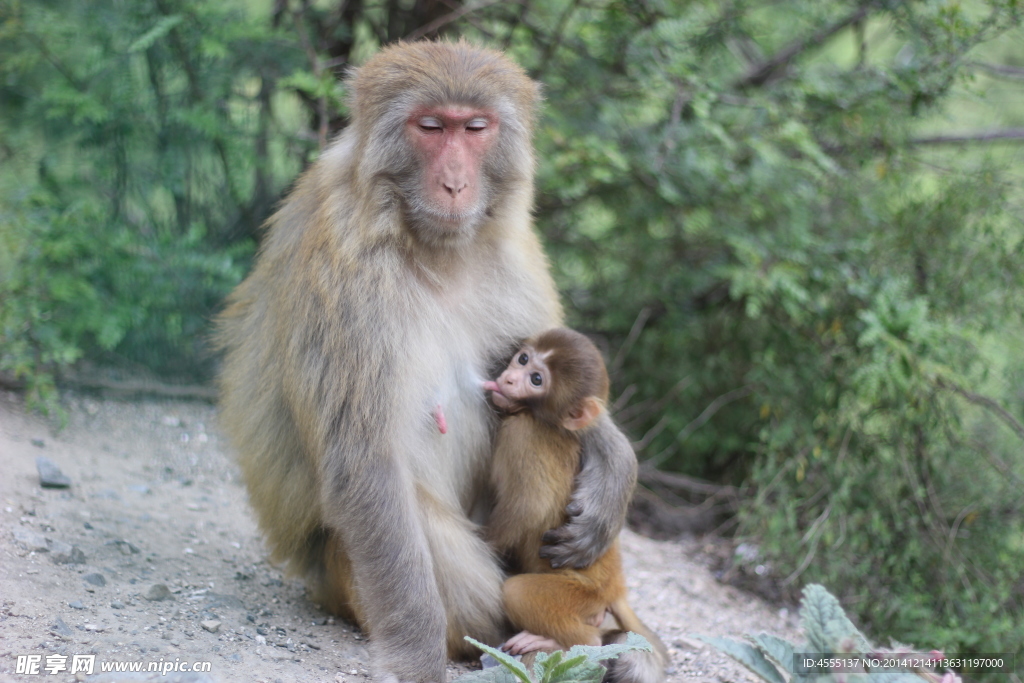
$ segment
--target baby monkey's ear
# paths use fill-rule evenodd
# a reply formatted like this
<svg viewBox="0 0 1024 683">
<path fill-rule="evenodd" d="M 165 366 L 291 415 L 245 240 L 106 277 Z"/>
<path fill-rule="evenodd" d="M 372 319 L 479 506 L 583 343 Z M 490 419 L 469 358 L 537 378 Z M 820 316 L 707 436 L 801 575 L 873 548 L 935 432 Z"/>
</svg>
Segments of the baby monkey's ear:
<svg viewBox="0 0 1024 683">
<path fill-rule="evenodd" d="M 562 422 L 563 427 L 571 431 L 576 431 L 587 427 L 599 416 L 603 409 L 601 401 L 594 397 L 588 397 L 582 400 L 580 405 L 573 409 L 568 416 Z"/>
</svg>

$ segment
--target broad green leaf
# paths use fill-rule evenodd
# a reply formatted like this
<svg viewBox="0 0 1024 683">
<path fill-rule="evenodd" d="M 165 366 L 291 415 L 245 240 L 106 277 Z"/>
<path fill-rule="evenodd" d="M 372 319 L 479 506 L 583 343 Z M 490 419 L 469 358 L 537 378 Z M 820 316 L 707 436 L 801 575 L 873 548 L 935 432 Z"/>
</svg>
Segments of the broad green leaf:
<svg viewBox="0 0 1024 683">
<path fill-rule="evenodd" d="M 794 647 L 790 642 L 777 636 L 762 632 L 754 639 L 762 649 L 764 654 L 771 658 L 777 665 L 782 667 L 786 671 L 791 673 L 794 667 Z"/>
<path fill-rule="evenodd" d="M 511 672 L 515 677 L 524 683 L 533 683 L 526 668 L 518 661 L 511 656 L 499 649 L 488 646 L 466 635 L 465 640 L 492 656 Z"/>
<path fill-rule="evenodd" d="M 764 656 L 760 650 L 749 644 L 727 638 L 711 637 L 696 635 L 695 637 L 710 644 L 729 655 L 745 666 L 754 673 L 769 683 L 786 683 L 785 679 L 776 667 Z"/>
</svg>

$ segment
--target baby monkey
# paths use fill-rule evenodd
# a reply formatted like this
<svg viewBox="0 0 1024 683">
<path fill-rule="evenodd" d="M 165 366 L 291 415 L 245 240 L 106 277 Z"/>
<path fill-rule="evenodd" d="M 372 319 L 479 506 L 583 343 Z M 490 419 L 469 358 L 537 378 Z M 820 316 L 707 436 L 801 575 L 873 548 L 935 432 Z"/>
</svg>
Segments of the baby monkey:
<svg viewBox="0 0 1024 683">
<path fill-rule="evenodd" d="M 662 680 L 667 653 L 659 638 L 638 619 L 628 603 L 618 541 L 587 569 L 555 568 L 538 554 L 545 531 L 562 525 L 580 463 L 580 435 L 604 413 L 609 387 L 608 374 L 599 351 L 582 333 L 560 328 L 547 331 L 527 341 L 497 380 L 483 383 L 493 402 L 505 415 L 496 436 L 491 479 L 496 499 L 488 540 L 521 572 L 504 582 L 503 595 L 506 612 L 515 627 L 524 630 L 502 646 L 514 654 L 615 642 L 623 632 L 604 632 L 600 627 L 609 611 L 621 629 L 642 634 L 654 647 L 656 674 L 635 676 L 635 665 L 614 680 Z"/>
</svg>

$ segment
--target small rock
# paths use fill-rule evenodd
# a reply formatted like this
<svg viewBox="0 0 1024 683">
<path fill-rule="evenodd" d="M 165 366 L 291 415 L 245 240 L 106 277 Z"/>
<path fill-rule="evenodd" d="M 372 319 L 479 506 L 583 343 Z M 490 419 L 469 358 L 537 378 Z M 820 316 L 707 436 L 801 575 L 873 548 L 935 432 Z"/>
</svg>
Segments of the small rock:
<svg viewBox="0 0 1024 683">
<path fill-rule="evenodd" d="M 18 526 L 14 526 L 12 531 L 15 541 L 30 551 L 45 552 L 49 550 L 47 542 L 43 535 L 29 528 Z"/>
<path fill-rule="evenodd" d="M 123 609 L 125 608 L 125 604 L 119 601 L 113 601 L 110 603 L 110 607 L 114 609 Z"/>
<path fill-rule="evenodd" d="M 74 634 L 73 630 L 59 617 L 57 619 L 50 627 L 51 632 L 57 635 L 65 637 L 69 637 Z"/>
<path fill-rule="evenodd" d="M 170 631 L 166 631 L 161 634 L 162 639 L 167 640 L 172 640 L 174 634 Z"/>
<path fill-rule="evenodd" d="M 52 461 L 45 457 L 40 456 L 36 458 L 37 469 L 40 479 L 41 486 L 45 488 L 68 488 L 71 484 L 71 479 L 64 475 L 61 471 Z"/>
<path fill-rule="evenodd" d="M 93 528 L 93 526 L 88 522 L 84 522 L 83 524 L 84 528 L 88 530 L 92 530 Z"/>
<path fill-rule="evenodd" d="M 201 627 L 211 633 L 216 633 L 220 630 L 221 622 L 218 620 L 205 620 L 200 623 Z"/>
<path fill-rule="evenodd" d="M 54 540 L 49 542 L 49 547 L 51 555 L 51 560 L 56 564 L 84 564 L 86 560 L 84 552 L 77 546 L 70 545 L 63 542 Z"/>
<path fill-rule="evenodd" d="M 13 602 L 6 610 L 9 615 L 13 617 L 21 617 L 36 618 L 36 612 L 29 600 Z"/>
<path fill-rule="evenodd" d="M 94 632 L 99 632 L 104 630 L 104 627 L 92 624 L 85 624 L 83 628 L 87 631 Z"/>
<path fill-rule="evenodd" d="M 117 546 L 118 550 L 124 555 L 138 554 L 141 550 L 126 540 L 116 540 L 114 541 L 110 541 L 105 545 L 113 545 Z"/>
<path fill-rule="evenodd" d="M 675 641 L 673 642 L 673 646 L 685 651 L 699 652 L 704 649 L 705 645 L 702 641 L 698 641 L 694 639 L 683 636 L 677 636 Z"/>
<path fill-rule="evenodd" d="M 232 595 L 214 593 L 210 592 L 204 596 L 206 603 L 205 607 L 208 609 L 217 608 L 226 608 L 244 610 L 244 603 L 238 598 Z"/>
<path fill-rule="evenodd" d="M 68 606 L 74 609 L 84 610 L 85 608 L 84 604 L 78 600 L 68 602 Z"/>
<path fill-rule="evenodd" d="M 266 645 L 267 643 L 265 636 L 261 635 L 257 635 L 256 637 L 255 635 L 255 640 L 258 645 Z"/>
<path fill-rule="evenodd" d="M 42 448 L 46 445 L 45 444 L 44 440 L 40 439 L 32 438 L 34 439 L 30 439 L 31 444 L 37 447 Z"/>
<path fill-rule="evenodd" d="M 171 599 L 172 595 L 168 587 L 164 584 L 153 584 L 144 595 L 145 599 L 152 601 L 159 601 Z"/>
<path fill-rule="evenodd" d="M 102 587 L 106 585 L 106 581 L 104 576 L 100 573 L 91 573 L 85 575 L 82 577 L 84 581 L 92 585 Z"/>
</svg>

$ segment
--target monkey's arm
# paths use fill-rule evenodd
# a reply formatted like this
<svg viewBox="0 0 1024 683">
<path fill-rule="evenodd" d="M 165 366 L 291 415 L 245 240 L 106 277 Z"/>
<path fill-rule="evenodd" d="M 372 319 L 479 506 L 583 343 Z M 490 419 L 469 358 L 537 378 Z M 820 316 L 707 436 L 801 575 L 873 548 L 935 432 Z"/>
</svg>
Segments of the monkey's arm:
<svg viewBox="0 0 1024 683">
<path fill-rule="evenodd" d="M 543 537 L 540 556 L 549 560 L 554 567 L 570 566 L 581 568 L 588 566 L 604 553 L 621 531 L 637 477 L 637 460 L 629 440 L 604 411 L 593 425 L 581 433 L 581 470 L 576 478 L 573 496 L 566 509 L 569 519 L 563 526 L 546 532 Z"/>
<path fill-rule="evenodd" d="M 445 680 L 445 610 L 434 574 L 425 520 L 419 510 L 414 479 L 408 465 L 416 448 L 411 418 L 401 393 L 407 360 L 396 340 L 402 339 L 400 320 L 377 313 L 389 309 L 380 292 L 388 288 L 379 284 L 381 268 L 366 268 L 353 286 L 335 283 L 320 290 L 308 286 L 291 307 L 312 324 L 288 328 L 290 354 L 284 356 L 284 393 L 318 471 L 319 495 L 322 524 L 339 539 L 345 554 L 347 579 L 356 591 L 343 597 L 357 602 L 361 625 L 370 635 L 370 650 L 376 672 L 385 680 L 432 682 Z M 303 272 L 322 270 L 315 258 Z M 359 296 L 364 308 L 351 304 Z"/>
</svg>

